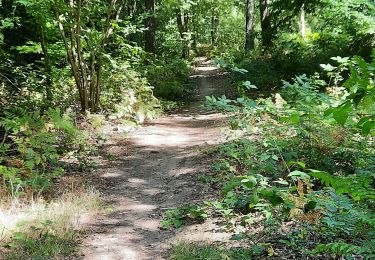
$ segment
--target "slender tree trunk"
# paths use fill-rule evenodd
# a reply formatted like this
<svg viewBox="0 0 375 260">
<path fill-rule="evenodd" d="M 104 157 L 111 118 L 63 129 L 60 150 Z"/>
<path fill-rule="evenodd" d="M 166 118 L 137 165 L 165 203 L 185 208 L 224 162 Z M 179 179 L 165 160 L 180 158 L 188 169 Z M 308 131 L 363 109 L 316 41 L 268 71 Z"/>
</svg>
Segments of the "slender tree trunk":
<svg viewBox="0 0 375 260">
<path fill-rule="evenodd" d="M 180 11 L 182 10 L 178 10 L 176 14 L 177 18 L 177 25 L 179 30 L 180 36 L 183 46 L 182 57 L 186 59 L 189 57 L 189 41 L 187 33 L 188 33 L 188 24 L 189 18 L 188 14 L 184 14 Z"/>
<path fill-rule="evenodd" d="M 128 15 L 133 18 L 135 15 L 137 8 L 137 0 L 127 0 L 127 5 Z"/>
<path fill-rule="evenodd" d="M 301 8 L 300 18 L 301 34 L 302 37 L 305 41 L 306 37 L 306 23 L 305 18 L 304 3 Z"/>
<path fill-rule="evenodd" d="M 56 21 L 57 21 L 58 25 L 63 41 L 64 45 L 67 55 L 69 63 L 71 67 L 72 73 L 78 90 L 80 99 L 81 107 L 82 112 L 86 111 L 87 107 L 82 91 L 80 76 L 75 59 L 73 56 L 73 47 L 68 45 L 68 39 L 66 35 L 64 26 L 60 19 L 60 15 L 57 8 L 54 8 Z M 73 41 L 71 41 L 71 44 L 73 44 Z M 73 36 L 70 37 L 73 38 Z"/>
<path fill-rule="evenodd" d="M 111 0 L 108 10 L 106 20 L 103 37 L 101 40 L 99 51 L 96 59 L 97 61 L 96 66 L 96 81 L 93 89 L 92 98 L 91 103 L 92 101 L 91 109 L 96 112 L 99 106 L 101 91 L 101 84 L 103 65 L 103 54 L 105 47 L 105 45 L 110 35 L 112 34 L 113 30 L 111 24 L 112 17 L 115 7 L 117 0 Z M 121 5 L 118 9 L 114 18 L 115 22 L 119 20 L 122 8 L 122 6 Z M 92 77 L 95 77 L 94 74 L 95 72 L 92 71 Z"/>
<path fill-rule="evenodd" d="M 214 10 L 213 10 L 211 18 L 211 42 L 212 46 L 214 46 L 216 45 L 217 37 L 217 33 L 219 21 L 219 18 L 217 12 Z"/>
<path fill-rule="evenodd" d="M 76 22 L 74 38 L 75 38 L 76 53 L 78 61 L 81 79 L 81 85 L 84 102 L 85 102 L 85 107 L 87 108 L 91 105 L 89 101 L 88 92 L 89 85 L 88 78 L 88 73 L 87 73 L 85 61 L 83 55 L 83 50 L 81 44 L 81 18 L 82 0 L 77 0 Z M 73 34 L 72 37 L 73 39 Z"/>
<path fill-rule="evenodd" d="M 68 2 L 70 12 L 69 15 L 72 19 L 66 22 L 66 23 L 60 20 L 60 15 L 56 6 L 54 8 L 56 21 L 57 21 L 72 72 L 79 93 L 81 109 L 84 113 L 88 108 L 95 112 L 98 108 L 100 99 L 101 81 L 103 66 L 103 53 L 105 48 L 105 44 L 112 32 L 112 27 L 111 22 L 114 10 L 117 0 L 111 0 L 109 4 L 103 35 L 99 45 L 91 46 L 89 42 L 86 47 L 89 49 L 90 55 L 89 61 L 85 60 L 84 55 L 85 51 L 82 46 L 81 41 L 83 38 L 81 27 L 85 25 L 81 22 L 82 14 L 82 8 L 83 0 L 76 0 L 75 2 L 71 1 Z M 115 21 L 118 21 L 121 11 L 121 6 L 116 13 Z"/>
<path fill-rule="evenodd" d="M 272 30 L 270 17 L 269 6 L 269 0 L 260 0 L 260 12 L 261 24 L 262 34 L 261 32 L 262 38 L 262 43 L 263 47 L 267 49 L 271 47 L 272 45 Z"/>
<path fill-rule="evenodd" d="M 182 14 L 180 10 L 176 12 L 177 21 L 178 31 L 179 29 L 180 38 L 183 39 L 184 37 L 184 28 Z"/>
<path fill-rule="evenodd" d="M 195 14 L 197 13 L 197 6 L 193 6 L 192 10 L 192 14 L 193 14 L 191 18 L 192 30 L 192 48 L 195 53 L 199 52 L 198 51 L 197 49 L 198 41 L 198 32 L 197 25 L 198 23 L 196 18 L 197 18 Z"/>
<path fill-rule="evenodd" d="M 192 38 L 192 48 L 195 53 L 199 52 L 198 51 L 197 46 L 198 48 L 198 33 L 196 29 L 196 28 L 193 29 Z"/>
<path fill-rule="evenodd" d="M 250 50 L 254 49 L 255 45 L 254 44 L 255 35 L 254 34 L 254 0 L 247 0 L 246 11 L 246 37 L 245 48 L 246 50 Z"/>
<path fill-rule="evenodd" d="M 44 58 L 44 67 L 46 79 L 46 98 L 48 103 L 52 102 L 53 97 L 52 90 L 52 72 L 50 59 L 49 55 L 48 48 L 45 36 L 45 24 L 46 23 L 42 22 L 39 29 L 40 29 L 40 40 Z"/>
<path fill-rule="evenodd" d="M 146 23 L 145 25 L 147 29 L 145 32 L 145 49 L 146 51 L 151 53 L 155 53 L 155 39 L 156 29 L 155 8 L 155 0 L 145 0 L 145 7 L 148 14 L 148 18 L 146 19 Z"/>
<path fill-rule="evenodd" d="M 140 0 L 126 0 L 126 3 L 127 15 L 129 16 L 130 20 L 131 23 L 134 24 L 136 23 L 136 16 L 138 8 L 137 2 Z M 129 41 L 134 42 L 138 42 L 138 34 L 134 33 L 131 33 L 128 37 Z"/>
</svg>

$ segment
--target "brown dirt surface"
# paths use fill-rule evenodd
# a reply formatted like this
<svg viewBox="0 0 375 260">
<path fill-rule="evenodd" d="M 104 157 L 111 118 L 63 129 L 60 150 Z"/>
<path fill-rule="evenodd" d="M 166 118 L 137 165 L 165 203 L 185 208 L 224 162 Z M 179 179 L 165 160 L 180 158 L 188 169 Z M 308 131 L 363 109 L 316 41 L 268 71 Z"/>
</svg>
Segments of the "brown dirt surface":
<svg viewBox="0 0 375 260">
<path fill-rule="evenodd" d="M 164 259 L 166 250 L 174 243 L 185 241 L 217 242 L 228 240 L 230 235 L 220 229 L 216 223 L 209 221 L 202 224 L 191 225 L 177 230 L 162 230 L 161 223 L 163 214 L 167 209 L 176 208 L 212 198 L 216 192 L 197 180 L 198 174 L 206 172 L 210 166 L 209 159 L 202 155 L 199 149 L 224 142 L 222 131 L 225 119 L 223 115 L 207 111 L 203 106 L 205 96 L 211 95 L 220 96 L 226 93 L 229 88 L 227 76 L 222 73 L 209 61 L 202 61 L 190 79 L 196 82 L 199 89 L 199 93 L 195 102 L 171 114 L 152 121 L 130 133 L 127 138 L 120 136 L 114 136 L 111 141 L 112 145 L 106 148 L 110 155 L 116 155 L 116 159 L 112 164 L 99 168 L 94 175 L 95 181 L 103 196 L 104 201 L 111 207 L 110 212 L 102 215 L 95 222 L 91 224 L 89 233 L 82 243 L 82 258 L 91 260 L 100 259 Z"/>
</svg>

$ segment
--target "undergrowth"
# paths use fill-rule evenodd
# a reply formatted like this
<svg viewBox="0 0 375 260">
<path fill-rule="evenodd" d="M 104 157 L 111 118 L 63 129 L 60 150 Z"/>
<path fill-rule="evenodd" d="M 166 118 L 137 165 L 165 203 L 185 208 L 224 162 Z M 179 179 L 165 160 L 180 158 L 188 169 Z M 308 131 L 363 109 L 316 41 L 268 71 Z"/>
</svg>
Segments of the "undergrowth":
<svg viewBox="0 0 375 260">
<path fill-rule="evenodd" d="M 9 203 L 2 202 L 0 209 L 0 252 L 8 259 L 43 259 L 60 258 L 71 255 L 77 250 L 78 240 L 81 237 L 84 225 L 100 211 L 100 201 L 98 192 L 92 189 L 86 189 L 82 189 L 65 193 L 57 199 L 50 201 L 46 201 L 41 198 L 28 201 L 20 199 L 8 199 Z"/>
<path fill-rule="evenodd" d="M 226 249 L 223 247 L 218 247 L 206 245 L 191 244 L 183 243 L 173 247 L 170 253 L 169 258 L 175 260 L 193 260 L 191 259 L 202 260 L 213 259 L 217 260 L 236 259 L 240 260 L 245 259 L 251 259 L 252 256 L 257 255 L 257 250 L 255 247 L 253 251 L 252 250 L 242 249 Z"/>
<path fill-rule="evenodd" d="M 323 81 L 318 75 L 310 76 L 303 75 L 295 77 L 292 82 L 284 82 L 282 90 L 268 98 L 250 99 L 241 91 L 242 97 L 235 100 L 228 99 L 224 96 L 220 98 L 207 97 L 207 107 L 230 115 L 228 136 L 230 141 L 210 151 L 219 158 L 213 166 L 215 175 L 200 179 L 220 186 L 222 196 L 219 200 L 206 202 L 200 209 L 210 217 L 219 216 L 228 232 L 234 233 L 233 239 L 252 245 L 270 244 L 275 255 L 299 255 L 303 257 L 341 257 L 352 258 L 363 257 L 370 260 L 375 256 L 374 169 L 375 165 L 374 128 L 374 62 L 368 63 L 359 57 L 349 58 L 336 57 L 332 59 L 337 65 L 321 65 L 326 70 L 329 82 Z M 202 247 L 196 249 L 182 245 L 174 249 L 196 252 L 198 256 L 213 254 L 213 259 L 219 259 L 223 251 Z M 252 88 L 253 84 L 241 81 L 242 86 Z M 265 256 L 270 253 L 265 250 L 261 255 Z M 263 230 L 260 234 L 259 227 Z"/>
</svg>

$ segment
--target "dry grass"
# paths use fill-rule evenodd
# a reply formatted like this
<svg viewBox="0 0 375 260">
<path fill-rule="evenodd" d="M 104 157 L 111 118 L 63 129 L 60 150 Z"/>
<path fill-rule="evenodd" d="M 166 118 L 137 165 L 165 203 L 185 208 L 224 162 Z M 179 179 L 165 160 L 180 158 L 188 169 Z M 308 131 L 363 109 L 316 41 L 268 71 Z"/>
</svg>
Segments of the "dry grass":
<svg viewBox="0 0 375 260">
<path fill-rule="evenodd" d="M 100 204 L 99 193 L 92 189 L 88 189 L 78 191 L 65 193 L 57 199 L 47 202 L 41 198 L 25 202 L 17 199 L 5 200 L 3 197 L 0 203 L 0 254 L 5 253 L 18 256 L 39 257 L 47 257 L 60 255 L 66 252 L 72 252 L 72 245 L 77 237 L 77 233 L 82 230 L 92 217 L 98 213 L 100 209 Z M 69 246 L 70 250 L 62 247 Z M 29 241 L 31 245 L 27 245 Z"/>
</svg>

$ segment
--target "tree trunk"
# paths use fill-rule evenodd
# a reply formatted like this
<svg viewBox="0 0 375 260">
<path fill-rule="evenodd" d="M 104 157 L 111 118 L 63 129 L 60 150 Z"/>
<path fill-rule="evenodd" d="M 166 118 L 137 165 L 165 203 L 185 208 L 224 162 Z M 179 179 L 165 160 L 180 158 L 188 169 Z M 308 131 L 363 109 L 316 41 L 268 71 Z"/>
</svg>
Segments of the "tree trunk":
<svg viewBox="0 0 375 260">
<path fill-rule="evenodd" d="M 147 29 L 145 32 L 145 49 L 146 51 L 151 53 L 155 53 L 155 37 L 156 29 L 155 8 L 155 0 L 145 0 L 145 5 L 146 11 L 148 14 L 145 25 Z"/>
<path fill-rule="evenodd" d="M 88 108 L 90 104 L 89 103 L 88 90 L 89 86 L 88 75 L 88 71 L 86 70 L 86 66 L 84 58 L 84 55 L 81 43 L 81 20 L 82 0 L 77 0 L 76 22 L 76 26 L 71 30 L 75 32 L 72 35 L 72 39 L 75 40 L 75 50 L 78 61 L 81 81 L 82 95 L 82 99 L 83 99 L 85 103 L 85 107 Z"/>
<path fill-rule="evenodd" d="M 217 12 L 214 10 L 211 17 L 211 42 L 212 46 L 214 46 L 216 45 L 217 35 L 217 31 L 219 22 L 219 18 Z"/>
<path fill-rule="evenodd" d="M 80 99 L 81 106 L 81 110 L 84 112 L 87 108 L 86 101 L 82 92 L 82 88 L 81 83 L 79 69 L 78 71 L 77 65 L 73 56 L 73 52 L 72 50 L 73 46 L 69 46 L 68 41 L 67 35 L 66 35 L 64 26 L 60 19 L 59 20 L 60 15 L 57 8 L 56 7 L 54 8 L 56 21 L 58 22 L 58 26 L 63 40 L 64 45 L 67 55 L 69 63 L 71 67 L 72 73 L 78 90 Z M 71 40 L 71 44 L 73 44 L 72 38 Z"/>
<path fill-rule="evenodd" d="M 128 0 L 127 3 L 127 9 L 129 17 L 134 18 L 135 15 L 137 10 L 137 0 Z"/>
<path fill-rule="evenodd" d="M 51 64 L 48 49 L 47 43 L 45 37 L 45 25 L 44 21 L 43 21 L 40 26 L 40 41 L 43 53 L 44 59 L 44 67 L 46 79 L 46 98 L 48 103 L 52 103 L 51 102 L 53 98 L 52 89 L 52 75 Z"/>
<path fill-rule="evenodd" d="M 305 41 L 306 37 L 306 23 L 305 18 L 304 3 L 301 8 L 300 18 L 301 34 L 302 37 Z"/>
<path fill-rule="evenodd" d="M 250 50 L 254 49 L 254 38 L 255 40 L 254 31 L 254 0 L 247 0 L 246 11 L 246 39 L 245 48 L 246 50 Z"/>
<path fill-rule="evenodd" d="M 260 11 L 261 25 L 262 33 L 261 31 L 262 39 L 262 43 L 263 47 L 267 49 L 271 47 L 272 45 L 272 30 L 270 17 L 269 6 L 269 0 L 260 0 Z"/>
<path fill-rule="evenodd" d="M 108 8 L 103 37 L 102 37 L 99 50 L 96 56 L 96 71 L 91 71 L 91 78 L 96 78 L 95 85 L 94 83 L 92 89 L 93 93 L 90 94 L 92 95 L 91 102 L 91 110 L 95 112 L 98 110 L 100 101 L 101 89 L 101 84 L 103 65 L 103 54 L 105 49 L 105 45 L 110 35 L 112 34 L 113 30 L 111 23 L 112 18 L 117 0 L 111 0 Z M 118 9 L 114 18 L 114 21 L 118 21 L 120 17 L 122 7 L 121 5 Z"/>
<path fill-rule="evenodd" d="M 177 24 L 180 35 L 181 40 L 183 45 L 182 56 L 185 60 L 186 59 L 189 57 L 189 41 L 187 33 L 188 33 L 188 24 L 189 18 L 188 14 L 184 14 L 180 11 L 182 10 L 178 10 L 176 14 L 177 18 Z"/>
<path fill-rule="evenodd" d="M 98 109 L 100 97 L 102 71 L 103 63 L 103 55 L 105 47 L 105 44 L 112 32 L 112 26 L 111 22 L 114 10 L 117 0 L 111 0 L 109 4 L 103 35 L 99 45 L 91 46 L 88 42 L 87 46 L 90 56 L 89 60 L 85 60 L 85 51 L 81 41 L 84 37 L 82 27 L 86 25 L 81 21 L 83 0 L 78 0 L 75 2 L 71 1 L 68 3 L 70 12 L 69 15 L 72 19 L 68 21 L 64 21 L 60 20 L 60 15 L 57 6 L 54 6 L 55 17 L 59 28 L 72 72 L 79 94 L 82 113 L 89 109 L 94 112 Z M 121 8 L 121 6 L 116 13 L 115 22 L 119 19 Z"/>
</svg>

